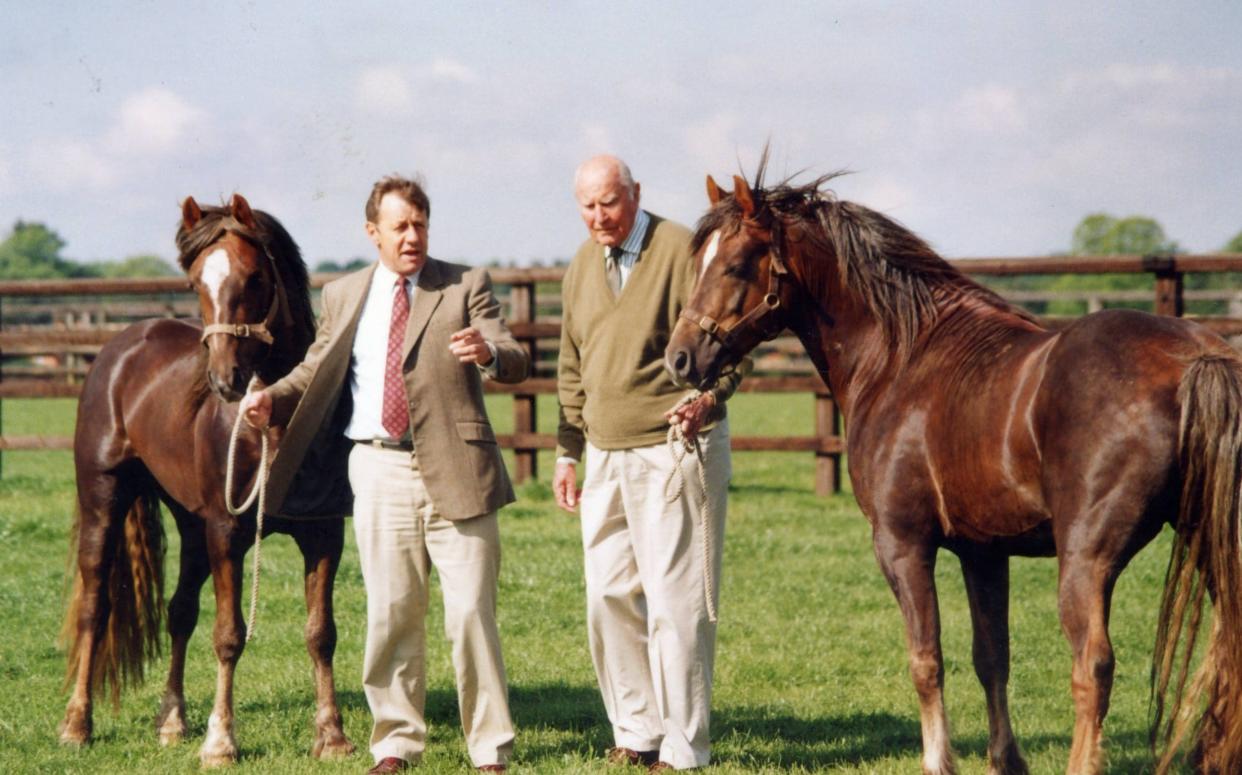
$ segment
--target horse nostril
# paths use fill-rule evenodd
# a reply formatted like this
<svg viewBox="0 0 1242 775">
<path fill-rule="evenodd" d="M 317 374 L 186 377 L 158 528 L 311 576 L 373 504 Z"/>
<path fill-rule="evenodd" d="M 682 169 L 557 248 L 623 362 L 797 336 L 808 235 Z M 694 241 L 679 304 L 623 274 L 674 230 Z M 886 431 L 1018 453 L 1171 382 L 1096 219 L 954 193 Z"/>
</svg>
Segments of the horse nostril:
<svg viewBox="0 0 1242 775">
<path fill-rule="evenodd" d="M 687 371 L 689 367 L 690 359 L 688 352 L 684 350 L 680 350 L 675 353 L 673 363 L 675 372 L 679 375 L 684 375 Z"/>
</svg>

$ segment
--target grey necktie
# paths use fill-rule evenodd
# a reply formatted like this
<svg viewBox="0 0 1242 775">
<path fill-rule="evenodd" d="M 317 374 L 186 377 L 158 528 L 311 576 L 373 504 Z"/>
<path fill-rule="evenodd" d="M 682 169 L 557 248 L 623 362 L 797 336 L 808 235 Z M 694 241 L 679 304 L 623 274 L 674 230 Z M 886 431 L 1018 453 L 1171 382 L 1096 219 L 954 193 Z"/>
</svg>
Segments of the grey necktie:
<svg viewBox="0 0 1242 775">
<path fill-rule="evenodd" d="M 619 295 L 622 286 L 619 260 L 621 252 L 620 248 L 612 247 L 606 247 L 605 252 L 605 269 L 607 281 L 610 288 L 615 296 Z"/>
</svg>

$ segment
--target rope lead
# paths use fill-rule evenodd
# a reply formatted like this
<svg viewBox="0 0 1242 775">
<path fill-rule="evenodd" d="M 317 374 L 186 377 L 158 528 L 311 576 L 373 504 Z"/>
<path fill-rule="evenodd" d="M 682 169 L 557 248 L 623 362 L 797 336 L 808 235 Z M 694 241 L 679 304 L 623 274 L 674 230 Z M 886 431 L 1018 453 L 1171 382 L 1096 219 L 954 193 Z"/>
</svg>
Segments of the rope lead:
<svg viewBox="0 0 1242 775">
<path fill-rule="evenodd" d="M 670 504 L 677 502 L 683 494 L 685 483 L 682 463 L 686 455 L 692 453 L 697 458 L 701 500 L 699 512 L 701 543 L 702 570 L 704 582 L 704 594 L 708 620 L 713 623 L 718 622 L 715 601 L 715 585 L 711 565 L 711 525 L 704 452 L 697 436 L 688 438 L 683 433 L 679 422 L 670 423 L 666 440 L 674 465 L 665 486 L 665 500 Z M 698 391 L 692 391 L 681 398 L 672 410 L 678 409 L 697 399 L 702 394 Z"/>
<path fill-rule="evenodd" d="M 250 606 L 247 624 L 246 643 L 255 635 L 261 563 L 261 542 L 266 504 L 266 488 L 268 475 L 269 449 L 268 434 L 264 431 L 260 431 L 261 445 L 261 455 L 255 485 L 250 494 L 240 506 L 235 506 L 232 501 L 235 460 L 235 452 L 243 418 L 241 411 L 238 411 L 231 433 L 226 462 L 226 476 L 224 496 L 226 508 L 231 515 L 240 515 L 252 506 L 257 499 L 256 525 Z M 251 379 L 247 392 L 252 391 L 257 385 L 257 376 Z"/>
</svg>

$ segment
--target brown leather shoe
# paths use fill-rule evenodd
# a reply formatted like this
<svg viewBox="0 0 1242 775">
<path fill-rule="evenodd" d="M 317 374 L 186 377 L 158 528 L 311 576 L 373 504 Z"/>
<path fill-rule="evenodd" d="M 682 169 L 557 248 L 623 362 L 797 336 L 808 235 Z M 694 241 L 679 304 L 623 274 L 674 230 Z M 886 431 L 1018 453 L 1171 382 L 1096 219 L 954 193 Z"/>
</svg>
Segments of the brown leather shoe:
<svg viewBox="0 0 1242 775">
<path fill-rule="evenodd" d="M 669 763 L 661 760 L 656 762 L 648 767 L 648 772 L 653 773 L 670 772 L 676 770 L 676 767 Z"/>
<path fill-rule="evenodd" d="M 623 747 L 613 747 L 608 750 L 605 755 L 606 762 L 611 765 L 650 767 L 658 762 L 659 750 L 638 751 Z"/>
<path fill-rule="evenodd" d="M 508 767 L 504 764 L 498 764 L 490 764 L 479 766 L 476 771 L 485 772 L 506 772 Z"/>
<path fill-rule="evenodd" d="M 384 757 L 377 764 L 367 771 L 367 775 L 386 775 L 403 771 L 412 767 L 412 763 L 397 757 Z"/>
</svg>

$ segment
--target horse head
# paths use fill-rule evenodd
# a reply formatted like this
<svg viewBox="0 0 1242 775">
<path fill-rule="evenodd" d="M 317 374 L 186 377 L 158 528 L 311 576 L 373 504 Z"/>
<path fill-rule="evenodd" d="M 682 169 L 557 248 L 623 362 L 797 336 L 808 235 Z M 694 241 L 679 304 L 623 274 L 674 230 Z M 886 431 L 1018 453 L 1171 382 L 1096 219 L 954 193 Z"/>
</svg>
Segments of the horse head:
<svg viewBox="0 0 1242 775">
<path fill-rule="evenodd" d="M 245 393 L 248 383 L 271 353 L 274 342 L 273 329 L 282 308 L 288 318 L 288 307 L 279 272 L 265 247 L 256 214 L 241 194 L 234 194 L 227 208 L 203 208 L 190 196 L 183 203 L 178 243 L 182 248 L 181 263 L 198 295 L 204 326 L 202 340 L 207 350 L 207 381 L 212 391 L 224 401 L 236 401 Z"/>
<path fill-rule="evenodd" d="M 786 327 L 790 295 L 787 233 L 784 221 L 753 194 L 745 179 L 734 175 L 735 191 L 725 193 L 709 175 L 706 186 L 712 209 L 700 220 L 692 245 L 698 279 L 692 298 L 681 314 L 666 349 L 665 366 L 676 383 L 704 388 L 713 384 L 721 373 L 733 367 L 759 343 L 772 339 Z"/>
</svg>

